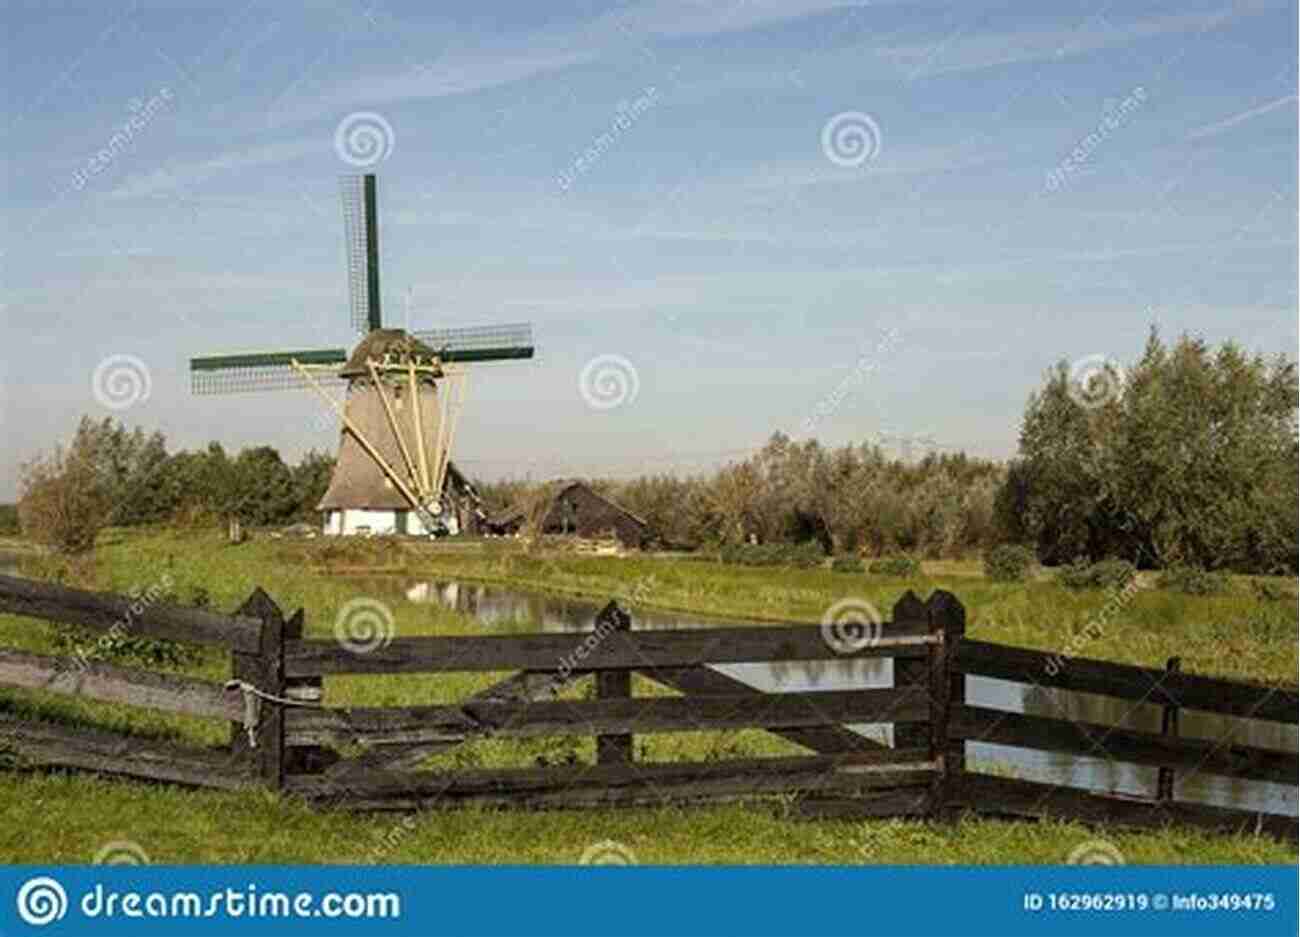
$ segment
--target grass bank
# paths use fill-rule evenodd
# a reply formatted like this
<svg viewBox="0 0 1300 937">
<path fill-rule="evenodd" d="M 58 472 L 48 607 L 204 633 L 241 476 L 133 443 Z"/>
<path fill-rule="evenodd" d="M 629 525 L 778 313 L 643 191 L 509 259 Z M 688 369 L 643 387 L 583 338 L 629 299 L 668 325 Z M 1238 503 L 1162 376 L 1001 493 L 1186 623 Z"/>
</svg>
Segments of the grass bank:
<svg viewBox="0 0 1300 937">
<path fill-rule="evenodd" d="M 850 862 L 1024 863 L 1064 861 L 1077 845 L 1102 836 L 1133 862 L 1290 862 L 1294 850 L 1263 838 L 1213 836 L 1181 830 L 1139 834 L 1087 830 L 1077 825 L 965 821 L 954 829 L 901 821 L 861 823 L 795 820 L 779 800 L 708 808 L 531 813 L 456 810 L 403 819 L 313 811 L 288 797 L 193 792 L 85 777 L 0 772 L 0 799 L 11 822 L 0 833 L 0 859 L 11 862 L 88 861 L 106 841 L 130 839 L 158 862 L 573 862 L 594 842 L 613 839 L 645 862 Z M 666 608 L 755 619 L 817 621 L 829 604 L 846 597 L 866 598 L 885 612 L 905 589 L 949 588 L 967 605 L 972 636 L 1054 650 L 1102 609 L 1109 597 L 1102 591 L 1074 592 L 1042 580 L 1026 584 L 988 584 L 974 567 L 946 563 L 910 580 L 813 570 L 752 569 L 677 558 L 531 555 L 508 543 L 441 545 L 348 541 L 257 540 L 234 547 L 215 535 L 165 531 L 112 531 L 103 537 L 93 565 L 63 572 L 97 588 L 126 592 L 162 586 L 181 600 L 231 610 L 259 584 L 287 611 L 305 607 L 310 634 L 329 636 L 341 608 L 364 591 L 338 571 L 477 579 L 605 598 L 615 595 Z M 1103 634 L 1080 653 L 1150 665 L 1181 654 L 1185 670 L 1265 681 L 1295 679 L 1297 634 L 1294 603 L 1261 601 L 1239 582 L 1226 596 L 1196 597 L 1145 589 L 1110 619 Z M 18 691 L 0 691 L 0 707 L 206 745 L 224 743 L 227 729 L 217 723 Z M 457 674 L 332 678 L 326 681 L 329 705 L 389 705 L 456 701 L 504 675 Z M 640 755 L 655 760 L 796 753 L 796 748 L 761 731 L 647 736 Z M 454 750 L 442 763 L 473 767 L 591 760 L 591 740 L 486 740 Z M 397 634 L 481 633 L 481 623 L 436 605 L 395 602 L 393 610 Z M 0 616 L 0 645 L 51 654 L 58 649 L 54 629 Z M 171 661 L 170 668 L 218 680 L 227 677 L 228 659 L 214 652 Z M 57 560 L 31 556 L 30 572 L 59 575 Z M 637 692 L 658 692 L 642 681 Z"/>
</svg>

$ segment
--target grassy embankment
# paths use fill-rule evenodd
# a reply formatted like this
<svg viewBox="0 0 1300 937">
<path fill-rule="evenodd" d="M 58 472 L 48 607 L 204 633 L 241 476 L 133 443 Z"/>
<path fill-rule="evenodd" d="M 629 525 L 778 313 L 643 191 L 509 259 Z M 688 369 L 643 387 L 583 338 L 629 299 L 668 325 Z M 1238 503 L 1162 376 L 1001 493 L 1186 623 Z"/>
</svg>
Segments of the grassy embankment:
<svg viewBox="0 0 1300 937">
<path fill-rule="evenodd" d="M 287 797 L 192 792 L 89 778 L 0 773 L 0 797 L 10 822 L 0 829 L 0 859 L 7 861 L 88 861 L 106 841 L 125 839 L 138 843 L 155 861 L 454 862 L 568 862 L 594 841 L 611 839 L 626 845 L 642 862 L 1061 862 L 1076 845 L 1103 835 L 1132 862 L 1294 862 L 1293 849 L 1261 838 L 1212 836 L 1180 830 L 1139 834 L 1091 831 L 1077 825 L 964 821 L 954 829 L 913 822 L 807 822 L 787 817 L 780 802 L 705 808 L 533 813 L 466 810 L 432 813 L 408 821 L 313 811 Z M 950 589 L 967 605 L 971 636 L 1054 650 L 1107 602 L 1104 591 L 1068 591 L 1045 579 L 1026 584 L 989 584 L 972 564 L 937 563 L 915 580 L 803 570 L 748 569 L 680 559 L 525 556 L 513 545 L 405 545 L 257 540 L 234 548 L 208 534 L 115 531 L 103 536 L 91 577 L 96 588 L 127 592 L 164 582 L 184 601 L 205 589 L 212 607 L 229 611 L 260 584 L 287 610 L 306 608 L 309 634 L 328 636 L 343 604 L 372 588 L 393 610 L 398 634 L 481 633 L 483 625 L 454 611 L 400 600 L 400 593 L 326 573 L 382 571 L 506 582 L 595 597 L 636 595 L 660 607 L 759 619 L 816 621 L 832 602 L 849 596 L 867 598 L 885 613 L 904 590 Z M 1297 642 L 1295 601 L 1261 602 L 1240 579 L 1226 595 L 1199 598 L 1146 589 L 1112 619 L 1104 635 L 1081 650 L 1084 655 L 1151 665 L 1178 653 L 1188 671 L 1264 681 L 1295 681 Z M 0 706 L 202 744 L 224 743 L 227 729 L 216 723 L 17 691 L 3 691 Z M 333 705 L 386 705 L 456 701 L 503 674 L 329 678 L 326 702 Z M 648 736 L 638 740 L 639 755 L 651 760 L 797 753 L 797 749 L 759 731 Z M 591 759 L 591 740 L 491 740 L 459 748 L 440 763 L 468 767 Z M 0 646 L 53 652 L 51 628 L 0 616 Z M 209 652 L 176 668 L 215 680 L 226 677 L 227 659 Z"/>
</svg>

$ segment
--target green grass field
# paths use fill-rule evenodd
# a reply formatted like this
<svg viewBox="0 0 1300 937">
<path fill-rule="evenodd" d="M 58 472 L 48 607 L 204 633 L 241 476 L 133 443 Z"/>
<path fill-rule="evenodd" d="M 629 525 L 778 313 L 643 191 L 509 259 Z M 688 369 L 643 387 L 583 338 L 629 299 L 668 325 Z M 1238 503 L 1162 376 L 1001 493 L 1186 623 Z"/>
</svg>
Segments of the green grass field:
<svg viewBox="0 0 1300 937">
<path fill-rule="evenodd" d="M 575 862 L 592 843 L 613 839 L 643 862 L 830 862 L 1015 863 L 1064 862 L 1075 847 L 1100 837 L 1114 844 L 1130 862 L 1295 862 L 1295 849 L 1263 837 L 1209 835 L 1181 830 L 1136 834 L 1077 826 L 966 820 L 954 828 L 904 821 L 855 822 L 794 820 L 782 800 L 704 808 L 527 812 L 456 810 L 406 817 L 319 811 L 267 792 L 244 795 L 189 791 L 88 777 L 2 772 L 0 790 L 9 822 L 0 831 L 0 858 L 8 862 L 90 861 L 101 845 L 116 840 L 134 841 L 156 862 Z M 558 553 L 536 556 L 508 543 L 399 544 L 386 542 L 257 540 L 233 547 L 214 534 L 117 530 L 103 535 L 92 568 L 74 572 L 69 583 L 125 593 L 165 584 L 186 602 L 203 595 L 214 609 L 231 611 L 259 584 L 287 611 L 305 607 L 309 634 L 329 636 L 340 608 L 363 592 L 351 574 L 399 573 L 505 582 L 600 598 L 634 596 L 644 604 L 723 616 L 816 622 L 829 605 L 847 596 L 868 599 L 885 613 L 904 590 L 950 589 L 968 608 L 968 635 L 1056 651 L 1103 608 L 1109 596 L 1100 590 L 1070 591 L 1043 577 L 1023 585 L 985 582 L 976 563 L 933 563 L 915 581 L 815 570 L 737 568 L 680 557 L 587 557 Z M 1109 620 L 1101 636 L 1076 650 L 1080 655 L 1157 666 L 1176 653 L 1187 671 L 1256 680 L 1294 682 L 1297 664 L 1297 622 L 1295 600 L 1262 601 L 1242 578 L 1226 594 L 1201 598 L 1146 588 Z M 229 730 L 220 723 L 7 689 L 0 701 L 8 709 L 204 744 L 222 744 Z M 329 678 L 325 700 L 329 705 L 387 705 L 456 701 L 504 675 L 455 674 Z M 758 730 L 736 733 L 682 733 L 639 738 L 637 751 L 652 760 L 796 753 L 797 748 Z M 591 740 L 483 741 L 444 755 L 441 764 L 472 767 L 591 759 Z M 470 617 L 432 605 L 393 603 L 398 634 L 480 633 L 483 627 Z M 26 620 L 0 617 L 0 645 L 53 654 L 55 629 Z M 227 677 L 228 657 L 209 651 L 174 667 L 213 680 Z M 28 573 L 53 575 L 59 562 L 30 559 Z"/>
</svg>

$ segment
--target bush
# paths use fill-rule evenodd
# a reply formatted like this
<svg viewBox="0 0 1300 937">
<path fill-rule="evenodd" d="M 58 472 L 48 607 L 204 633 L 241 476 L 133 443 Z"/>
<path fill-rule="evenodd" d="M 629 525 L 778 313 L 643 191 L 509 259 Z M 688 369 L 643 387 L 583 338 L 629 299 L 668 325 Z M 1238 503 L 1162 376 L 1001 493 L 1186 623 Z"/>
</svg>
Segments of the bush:
<svg viewBox="0 0 1300 937">
<path fill-rule="evenodd" d="M 897 556 L 882 557 L 872 561 L 868 568 L 871 574 L 901 577 L 911 577 L 920 574 L 920 562 L 912 556 L 904 555 L 896 555 Z"/>
<path fill-rule="evenodd" d="M 1263 602 L 1276 602 L 1286 600 L 1296 600 L 1296 595 L 1280 585 L 1266 580 L 1252 580 L 1250 584 L 1252 592 L 1257 600 Z"/>
<path fill-rule="evenodd" d="M 17 504 L 0 504 L 0 535 L 17 535 L 20 531 L 19 518 Z"/>
<path fill-rule="evenodd" d="M 1107 588 L 1114 589 L 1123 588 L 1136 574 L 1136 567 L 1128 561 L 1110 558 L 1092 564 L 1079 557 L 1071 565 L 1059 569 L 1056 579 L 1059 584 L 1072 589 L 1097 588 L 1103 589 Z"/>
<path fill-rule="evenodd" d="M 1223 573 L 1211 572 L 1196 566 L 1177 564 L 1168 567 L 1161 572 L 1158 578 L 1158 585 L 1162 588 L 1193 595 L 1209 595 L 1226 591 L 1228 583 L 1227 578 Z"/>
<path fill-rule="evenodd" d="M 819 544 L 813 541 L 799 544 L 780 543 L 760 544 L 730 544 L 723 547 L 720 552 L 720 558 L 723 563 L 750 566 L 791 566 L 799 568 L 814 568 L 821 565 L 824 559 L 824 554 Z"/>
<path fill-rule="evenodd" d="M 836 556 L 832 561 L 831 566 L 832 572 L 849 573 L 864 573 L 864 566 L 861 560 L 858 556 L 852 554 Z"/>
<path fill-rule="evenodd" d="M 991 581 L 1006 582 L 1022 582 L 1036 563 L 1036 556 L 1028 547 L 1012 544 L 1002 544 L 992 548 L 984 555 L 984 569 L 986 578 Z"/>
</svg>

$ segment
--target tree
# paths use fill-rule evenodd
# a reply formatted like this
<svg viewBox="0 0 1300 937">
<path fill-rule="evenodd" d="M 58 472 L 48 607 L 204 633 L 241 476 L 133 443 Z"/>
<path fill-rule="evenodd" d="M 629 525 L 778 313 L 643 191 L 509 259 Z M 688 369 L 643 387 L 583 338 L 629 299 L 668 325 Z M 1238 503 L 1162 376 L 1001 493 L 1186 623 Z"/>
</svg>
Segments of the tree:
<svg viewBox="0 0 1300 937">
<path fill-rule="evenodd" d="M 98 463 L 92 423 L 84 418 L 71 444 L 66 448 L 59 446 L 51 453 L 37 456 L 23 466 L 18 507 L 20 523 L 25 536 L 62 552 L 75 555 L 92 551 L 98 534 L 109 521 L 112 505 L 108 482 Z"/>
<path fill-rule="evenodd" d="M 1118 556 L 1149 567 L 1180 563 L 1252 572 L 1296 570 L 1298 453 L 1296 417 L 1300 396 L 1294 362 L 1248 355 L 1232 341 L 1212 350 L 1203 340 L 1184 335 L 1170 349 L 1153 329 L 1141 358 L 1104 400 L 1081 399 L 1063 363 L 1049 373 L 1043 387 L 1028 399 L 1020 441 L 1020 456 L 997 499 L 1003 524 L 1035 543 L 1044 563 L 1066 562 L 1077 556 Z"/>
</svg>

